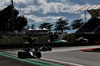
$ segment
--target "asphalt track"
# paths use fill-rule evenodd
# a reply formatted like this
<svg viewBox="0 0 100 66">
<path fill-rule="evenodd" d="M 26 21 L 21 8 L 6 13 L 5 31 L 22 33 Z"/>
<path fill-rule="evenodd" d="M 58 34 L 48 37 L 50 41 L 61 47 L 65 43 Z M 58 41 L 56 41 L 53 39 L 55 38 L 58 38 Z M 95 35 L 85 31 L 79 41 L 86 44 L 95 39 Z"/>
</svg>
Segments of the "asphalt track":
<svg viewBox="0 0 100 66">
<path fill-rule="evenodd" d="M 2 63 L 0 62 L 1 63 L 1 66 L 11 66 L 12 65 L 12 66 L 65 66 L 65 65 L 61 65 L 61 64 L 53 63 L 53 62 L 49 62 L 49 61 L 48 62 L 44 60 L 41 60 L 41 59 L 29 59 L 29 58 L 28 59 L 20 59 L 20 58 L 18 58 L 16 55 L 12 55 L 13 54 L 5 53 L 5 52 L 0 52 L 0 56 L 4 57 L 5 56 L 6 59 L 10 59 L 8 60 L 9 63 L 5 64 L 5 63 Z M 13 60 L 20 61 L 21 63 L 18 63 L 18 62 L 17 63 L 14 61 Z M 22 65 L 20 65 L 22 62 L 24 62 Z M 28 63 L 27 65 L 25 64 L 24 63 Z M 2 59 L 4 61 L 4 59 Z M 6 61 L 7 61 L 7 60 Z M 9 60 L 10 60 L 10 61 Z M 12 61 L 11 61 L 12 60 Z M 30 64 L 30 65 L 29 65 Z M 33 64 L 33 65 L 32 65 Z"/>
<path fill-rule="evenodd" d="M 84 66 L 100 66 L 100 53 L 93 52 L 89 52 L 77 51 L 79 50 L 86 49 L 90 48 L 88 49 L 93 48 L 98 48 L 99 47 L 100 49 L 100 45 L 95 45 L 97 46 L 85 46 L 71 47 L 60 47 L 52 49 L 55 51 L 49 52 L 45 53 L 47 52 L 42 52 L 43 58 L 47 58 L 48 60 L 48 58 L 52 60 L 59 61 L 67 62 L 73 64 L 71 65 Z"/>
<path fill-rule="evenodd" d="M 37 65 L 42 66 L 100 66 L 100 53 L 95 53 L 87 52 L 77 51 L 79 50 L 91 48 L 96 48 L 100 47 L 100 45 L 96 45 L 98 46 L 85 46 L 71 47 L 61 47 L 53 48 L 53 50 L 52 51 L 42 52 L 42 56 L 44 56 L 40 59 L 21 59 L 19 60 L 16 55 L 18 51 L 19 50 L 15 51 L 7 51 L 6 53 L 9 53 L 11 54 L 9 55 L 10 54 L 5 54 L 5 53 L 5 52 L 2 53 L 1 51 L 0 55 L 6 56 L 4 55 L 6 55 L 12 58 L 23 62 L 27 62 L 28 63 Z"/>
<path fill-rule="evenodd" d="M 0 55 L 0 66 L 37 66 L 39 65 L 31 64 L 26 62 L 22 62 L 18 60 L 7 57 Z M 1 55 L 1 51 L 0 53 Z"/>
</svg>

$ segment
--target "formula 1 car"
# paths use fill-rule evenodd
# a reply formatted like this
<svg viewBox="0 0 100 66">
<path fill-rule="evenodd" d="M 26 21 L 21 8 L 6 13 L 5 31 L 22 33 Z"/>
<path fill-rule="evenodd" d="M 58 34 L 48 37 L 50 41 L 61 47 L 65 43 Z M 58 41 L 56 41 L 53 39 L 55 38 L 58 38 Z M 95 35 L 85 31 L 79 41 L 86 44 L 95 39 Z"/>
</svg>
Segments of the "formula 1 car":
<svg viewBox="0 0 100 66">
<path fill-rule="evenodd" d="M 36 49 L 33 51 L 29 48 L 25 48 L 25 49 L 20 50 L 22 51 L 18 51 L 18 58 L 24 59 L 25 58 L 41 58 L 41 52 L 38 51 L 38 49 Z"/>
<path fill-rule="evenodd" d="M 51 45 L 50 47 L 49 45 L 47 46 L 44 45 L 42 46 L 39 48 L 38 47 L 39 51 L 52 51 Z"/>
<path fill-rule="evenodd" d="M 54 41 L 54 43 L 67 43 L 67 40 L 60 40 L 58 41 Z"/>
</svg>

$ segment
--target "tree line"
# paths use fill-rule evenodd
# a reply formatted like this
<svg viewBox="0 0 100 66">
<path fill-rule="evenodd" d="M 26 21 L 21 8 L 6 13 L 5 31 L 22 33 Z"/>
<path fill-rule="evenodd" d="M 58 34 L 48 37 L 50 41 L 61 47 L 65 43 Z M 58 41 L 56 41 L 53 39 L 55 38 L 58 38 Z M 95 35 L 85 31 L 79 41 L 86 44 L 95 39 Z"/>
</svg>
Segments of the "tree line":
<svg viewBox="0 0 100 66">
<path fill-rule="evenodd" d="M 0 31 L 2 31 L 2 32 L 7 32 L 7 31 L 13 32 L 13 31 L 21 31 L 27 25 L 28 21 L 27 21 L 27 18 L 22 15 L 19 15 L 19 11 L 16 8 L 14 8 L 14 6 L 11 5 L 7 6 L 7 7 L 0 11 Z M 13 17 L 12 17 L 12 13 L 13 13 Z M 13 10 L 12 10 L 13 7 Z M 14 11 L 12 12 L 12 11 Z"/>
<path fill-rule="evenodd" d="M 51 30 L 52 30 L 53 25 L 54 27 L 53 31 L 54 30 L 57 32 L 63 32 L 63 31 L 72 29 L 74 29 L 72 30 L 77 29 L 84 23 L 82 19 L 77 19 L 72 21 L 70 25 L 69 24 L 68 20 L 64 20 L 63 18 L 59 18 L 56 22 L 55 25 L 47 22 L 42 22 L 44 23 L 40 24 L 39 28 L 43 29 L 44 28 Z M 32 24 L 31 27 L 28 26 L 28 28 L 31 28 L 34 29 L 35 25 L 36 24 Z"/>
<path fill-rule="evenodd" d="M 26 28 L 30 28 L 31 27 L 26 24 L 28 24 L 27 18 L 22 15 L 19 15 L 19 12 L 14 6 L 10 5 L 8 6 L 2 10 L 0 12 L 0 31 L 20 31 L 25 28 L 26 25 L 28 27 Z M 45 22 L 41 24 L 40 24 L 39 28 L 43 29 L 44 28 L 51 30 L 54 25 L 54 30 L 59 32 L 63 32 L 64 30 L 77 29 L 84 23 L 82 19 L 77 19 L 72 21 L 70 27 L 68 21 L 69 20 L 64 20 L 63 18 L 60 18 L 56 21 L 55 25 L 51 24 L 52 23 Z M 32 24 L 31 26 L 32 30 L 33 28 L 34 30 L 35 24 Z M 13 15 L 14 15 L 12 19 L 12 7 L 13 9 Z"/>
</svg>

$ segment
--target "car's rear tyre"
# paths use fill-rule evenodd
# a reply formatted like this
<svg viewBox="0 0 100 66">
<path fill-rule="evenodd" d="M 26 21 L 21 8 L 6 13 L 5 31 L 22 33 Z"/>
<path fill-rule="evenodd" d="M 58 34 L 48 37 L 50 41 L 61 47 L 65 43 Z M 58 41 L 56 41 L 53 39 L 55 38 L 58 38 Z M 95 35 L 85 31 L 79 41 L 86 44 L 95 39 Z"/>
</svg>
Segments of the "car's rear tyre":
<svg viewBox="0 0 100 66">
<path fill-rule="evenodd" d="M 41 58 L 42 54 L 41 56 L 41 52 L 36 52 L 36 56 L 37 58 Z"/>
<path fill-rule="evenodd" d="M 48 48 L 49 51 L 52 51 L 52 48 Z"/>
</svg>

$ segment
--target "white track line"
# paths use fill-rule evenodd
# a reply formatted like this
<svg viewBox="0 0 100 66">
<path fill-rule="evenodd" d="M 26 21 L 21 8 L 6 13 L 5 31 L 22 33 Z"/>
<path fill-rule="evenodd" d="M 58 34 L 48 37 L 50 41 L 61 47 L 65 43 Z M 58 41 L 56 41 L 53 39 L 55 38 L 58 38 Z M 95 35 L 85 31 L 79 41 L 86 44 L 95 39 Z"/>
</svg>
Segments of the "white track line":
<svg viewBox="0 0 100 66">
<path fill-rule="evenodd" d="M 61 63 L 66 64 L 78 66 L 84 66 L 86 65 L 74 64 L 76 63 L 67 62 L 56 60 L 45 58 L 41 58 L 41 59 L 49 61 Z"/>
</svg>

